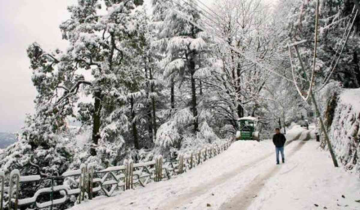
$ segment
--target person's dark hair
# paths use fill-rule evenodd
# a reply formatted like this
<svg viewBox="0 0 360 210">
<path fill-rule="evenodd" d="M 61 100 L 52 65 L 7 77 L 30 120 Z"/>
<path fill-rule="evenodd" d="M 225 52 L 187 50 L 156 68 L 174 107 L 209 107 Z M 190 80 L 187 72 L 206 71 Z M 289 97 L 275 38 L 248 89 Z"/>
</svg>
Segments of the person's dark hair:
<svg viewBox="0 0 360 210">
<path fill-rule="evenodd" d="M 277 128 L 274 130 L 279 131 L 280 131 L 280 128 Z"/>
</svg>

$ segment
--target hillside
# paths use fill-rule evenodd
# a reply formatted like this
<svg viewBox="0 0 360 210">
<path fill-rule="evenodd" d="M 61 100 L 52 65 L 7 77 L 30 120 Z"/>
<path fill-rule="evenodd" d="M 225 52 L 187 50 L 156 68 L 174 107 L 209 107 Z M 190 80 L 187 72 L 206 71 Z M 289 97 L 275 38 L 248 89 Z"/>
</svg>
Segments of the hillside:
<svg viewBox="0 0 360 210">
<path fill-rule="evenodd" d="M 10 133 L 0 132 L 0 149 L 3 149 L 16 142 L 17 140 L 16 135 L 12 133 Z"/>
</svg>

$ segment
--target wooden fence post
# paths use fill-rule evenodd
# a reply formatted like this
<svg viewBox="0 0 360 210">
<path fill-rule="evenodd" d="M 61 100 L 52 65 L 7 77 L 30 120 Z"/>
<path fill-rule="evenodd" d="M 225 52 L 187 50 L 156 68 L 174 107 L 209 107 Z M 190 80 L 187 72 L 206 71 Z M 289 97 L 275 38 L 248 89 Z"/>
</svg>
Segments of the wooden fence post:
<svg viewBox="0 0 360 210">
<path fill-rule="evenodd" d="M 83 184 L 82 186 L 83 179 L 82 168 L 81 169 L 80 168 L 81 172 L 79 180 L 79 183 L 80 193 L 78 197 L 78 204 L 81 204 L 81 198 L 82 188 Z"/>
<path fill-rule="evenodd" d="M 125 164 L 126 168 L 125 173 L 125 189 L 128 190 L 133 188 L 133 162 L 130 158 L 129 160 L 127 160 Z"/>
<path fill-rule="evenodd" d="M 158 156 L 156 159 L 155 172 L 155 181 L 158 182 L 162 180 L 162 168 L 163 160 L 162 156 Z"/>
<path fill-rule="evenodd" d="M 158 163 L 159 159 L 157 156 L 155 159 L 155 165 L 154 180 L 156 182 L 158 182 Z"/>
<path fill-rule="evenodd" d="M 0 191 L 1 189 L 0 196 L 1 196 L 0 201 L 0 210 L 3 210 L 4 192 L 5 178 L 5 173 L 2 171 L 0 171 L 0 177 L 1 187 Z"/>
<path fill-rule="evenodd" d="M 159 181 L 162 181 L 163 173 L 163 158 L 164 157 L 160 156 L 159 161 Z"/>
<path fill-rule="evenodd" d="M 131 188 L 129 189 L 133 189 L 134 188 L 133 177 L 133 163 L 134 165 L 133 160 L 131 160 L 130 163 L 130 186 Z"/>
<path fill-rule="evenodd" d="M 181 154 L 179 157 L 178 174 L 179 173 L 180 174 L 184 172 L 184 155 Z"/>
<path fill-rule="evenodd" d="M 200 165 L 201 161 L 201 157 L 202 159 L 201 154 L 201 149 L 198 154 L 198 165 Z"/>
<path fill-rule="evenodd" d="M 88 192 L 89 200 L 92 200 L 93 196 L 93 185 L 94 171 L 94 167 L 92 166 L 90 166 L 88 170 Z"/>
<path fill-rule="evenodd" d="M 20 174 L 19 170 L 15 169 L 17 170 L 13 170 L 10 174 L 9 197 L 9 209 L 13 209 L 11 207 L 12 205 L 12 199 L 15 192 L 16 194 L 13 210 L 16 210 L 18 209 L 18 205 L 19 189 Z M 15 178 L 15 183 L 16 187 L 14 191 L 14 180 Z"/>
<path fill-rule="evenodd" d="M 208 153 L 207 148 L 205 148 L 204 161 L 208 160 L 207 159 L 208 154 L 206 153 Z"/>
<path fill-rule="evenodd" d="M 128 190 L 129 186 L 129 164 L 128 160 L 126 160 L 124 161 L 125 169 L 125 190 Z"/>
<path fill-rule="evenodd" d="M 190 162 L 190 168 L 192 169 L 194 166 L 194 160 L 193 162 L 194 156 L 192 152 L 191 154 L 191 155 L 190 159 L 191 157 Z"/>
<path fill-rule="evenodd" d="M 85 196 L 87 184 L 87 169 L 86 165 L 82 165 L 81 168 L 80 185 L 80 189 L 79 204 L 80 202 L 85 200 Z"/>
</svg>

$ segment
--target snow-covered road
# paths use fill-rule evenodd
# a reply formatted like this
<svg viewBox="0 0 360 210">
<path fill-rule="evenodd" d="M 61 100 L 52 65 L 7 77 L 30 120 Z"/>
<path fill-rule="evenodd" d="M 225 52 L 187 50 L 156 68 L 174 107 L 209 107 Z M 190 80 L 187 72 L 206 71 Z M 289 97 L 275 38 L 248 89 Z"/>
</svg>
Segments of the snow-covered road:
<svg viewBox="0 0 360 210">
<path fill-rule="evenodd" d="M 335 169 L 327 152 L 321 151 L 318 143 L 314 140 L 302 141 L 311 137 L 309 132 L 296 130 L 288 134 L 288 139 L 297 139 L 286 146 L 286 165 L 275 165 L 274 147 L 271 141 L 256 142 L 252 141 L 240 141 L 235 143 L 226 151 L 194 169 L 171 180 L 151 184 L 144 188 L 138 188 L 110 198 L 99 197 L 93 200 L 74 207 L 72 210 L 155 210 L 190 209 L 194 210 L 259 209 L 343 209 L 360 209 L 360 203 L 355 201 L 360 199 L 360 183 L 355 174 L 345 173 L 342 168 Z"/>
</svg>

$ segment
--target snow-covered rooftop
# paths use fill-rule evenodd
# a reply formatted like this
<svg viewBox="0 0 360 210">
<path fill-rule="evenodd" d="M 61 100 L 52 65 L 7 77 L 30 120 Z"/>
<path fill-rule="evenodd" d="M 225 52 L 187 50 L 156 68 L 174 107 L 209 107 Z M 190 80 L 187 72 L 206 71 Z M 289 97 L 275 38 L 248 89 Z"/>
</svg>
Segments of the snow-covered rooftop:
<svg viewBox="0 0 360 210">
<path fill-rule="evenodd" d="M 240 118 L 237 120 L 249 120 L 258 121 L 258 119 L 254 117 L 249 116 L 247 117 Z"/>
</svg>

